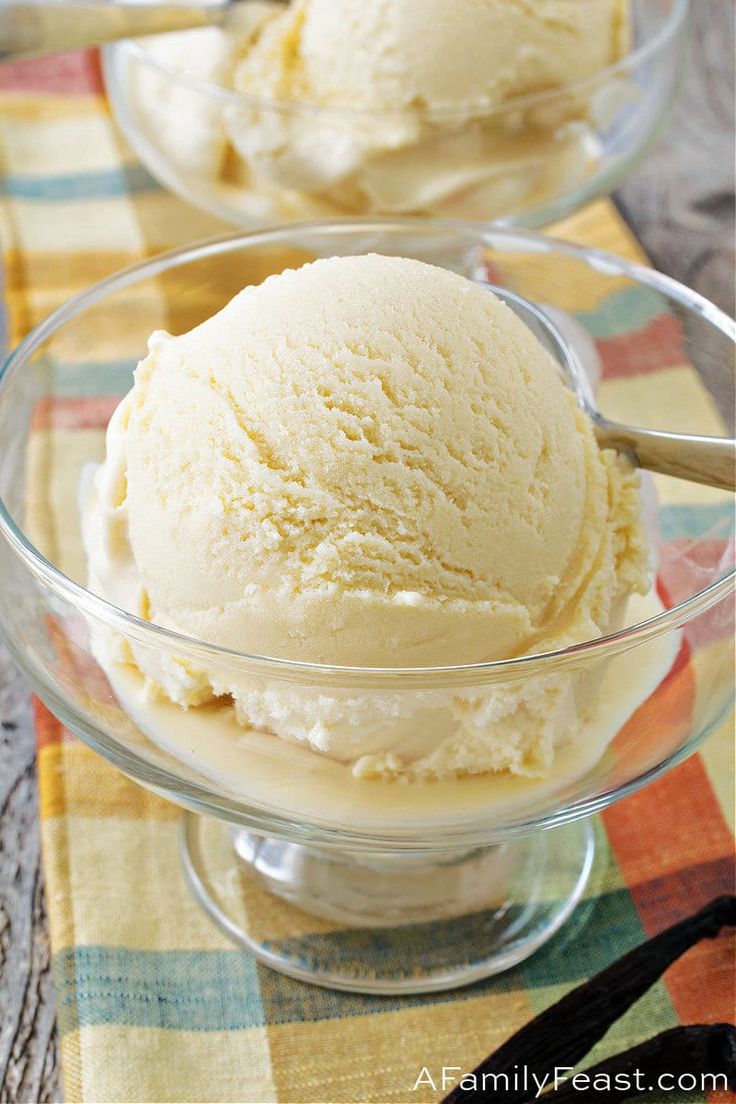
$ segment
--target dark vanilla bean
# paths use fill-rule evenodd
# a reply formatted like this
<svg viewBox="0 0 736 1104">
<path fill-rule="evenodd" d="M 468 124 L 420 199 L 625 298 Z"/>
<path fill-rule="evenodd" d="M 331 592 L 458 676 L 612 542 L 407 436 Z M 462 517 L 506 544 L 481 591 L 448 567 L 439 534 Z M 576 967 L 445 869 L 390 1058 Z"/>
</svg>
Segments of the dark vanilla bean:
<svg viewBox="0 0 736 1104">
<path fill-rule="evenodd" d="M 736 896 L 724 896 L 715 899 L 694 915 L 676 924 L 622 956 L 608 967 L 577 987 L 518 1031 L 474 1070 L 474 1077 L 467 1077 L 465 1089 L 459 1083 L 444 1100 L 444 1104 L 475 1104 L 492 1100 L 494 1104 L 524 1104 L 535 1096 L 534 1085 L 544 1080 L 547 1085 L 556 1068 L 574 1067 L 603 1036 L 612 1024 L 654 984 L 671 964 L 702 939 L 715 937 L 723 927 L 736 925 Z M 507 1074 L 511 1089 L 488 1092 L 482 1089 L 484 1075 Z M 526 1070 L 526 1078 L 518 1079 L 518 1070 Z M 488 1077 L 485 1083 L 504 1084 L 499 1080 L 492 1083 Z"/>
<path fill-rule="evenodd" d="M 677 1086 L 678 1080 L 682 1075 L 698 1078 L 698 1089 L 702 1088 L 699 1079 L 704 1073 L 710 1077 L 704 1088 L 725 1088 L 723 1077 L 731 1091 L 736 1091 L 736 1028 L 729 1024 L 699 1024 L 673 1028 L 583 1071 L 585 1080 L 574 1086 L 570 1080 L 559 1088 L 543 1095 L 544 1104 L 580 1104 L 581 1099 L 593 1099 L 598 1104 L 604 1104 L 644 1096 L 658 1089 L 670 1091 Z"/>
</svg>

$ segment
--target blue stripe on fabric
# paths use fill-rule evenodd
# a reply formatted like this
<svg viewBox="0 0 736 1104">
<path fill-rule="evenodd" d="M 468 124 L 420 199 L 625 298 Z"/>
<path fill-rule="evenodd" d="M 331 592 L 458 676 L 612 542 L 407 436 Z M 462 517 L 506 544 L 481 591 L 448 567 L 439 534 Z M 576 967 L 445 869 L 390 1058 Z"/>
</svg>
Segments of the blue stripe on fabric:
<svg viewBox="0 0 736 1104">
<path fill-rule="evenodd" d="M 594 310 L 576 313 L 576 317 L 593 338 L 607 338 L 623 334 L 630 334 L 642 329 L 656 318 L 668 312 L 668 304 L 666 299 L 653 289 L 637 286 L 628 286 L 609 294 Z"/>
<path fill-rule="evenodd" d="M 116 361 L 96 362 L 55 363 L 51 366 L 54 393 L 59 396 L 72 397 L 107 395 L 124 395 L 133 384 L 133 373 L 138 362 L 135 358 Z M 145 353 L 145 347 L 141 352 L 142 357 Z"/>
<path fill-rule="evenodd" d="M 541 949 L 525 966 L 460 991 L 397 998 L 334 992 L 297 982 L 259 965 L 244 951 L 142 951 L 116 947 L 84 946 L 60 952 L 53 959 L 61 1030 L 66 1033 L 81 1026 L 113 1024 L 195 1031 L 243 1030 L 269 1024 L 323 1020 L 382 1013 L 403 1008 L 470 998 L 486 992 L 509 992 L 572 983 L 582 980 L 643 939 L 640 921 L 627 889 L 620 889 L 581 904 L 563 934 Z M 376 929 L 360 932 L 346 931 L 273 942 L 270 946 L 294 958 L 319 960 L 328 955 L 348 961 L 356 952 L 356 941 L 367 965 L 372 958 L 384 968 L 393 934 Z M 415 925 L 409 927 L 453 930 L 464 918 L 443 924 Z M 599 937 L 603 927 L 607 933 L 606 941 Z"/>
<path fill-rule="evenodd" d="M 0 194 L 11 198 L 45 202 L 76 201 L 113 198 L 128 194 L 160 190 L 160 186 L 141 164 L 133 164 L 116 168 L 47 176 L 36 176 L 28 174 L 11 174 L 0 180 Z"/>
<path fill-rule="evenodd" d="M 562 932 L 537 952 L 524 966 L 460 990 L 410 997 L 393 998 L 339 993 L 304 985 L 264 968 L 261 973 L 261 998 L 267 1024 L 312 1021 L 384 1013 L 409 1007 L 472 999 L 487 993 L 509 993 L 577 983 L 596 972 L 618 955 L 632 948 L 644 938 L 641 923 L 628 889 L 622 888 L 582 902 Z M 385 972 L 392 954 L 391 939 L 378 928 L 364 933 L 344 932 L 271 942 L 270 947 L 291 957 L 300 957 L 307 965 L 323 963 L 329 954 L 332 961 L 354 959 L 357 952 L 365 955 L 365 964 L 369 966 L 371 959 Z M 450 960 L 457 942 L 460 946 L 472 919 L 464 917 L 438 924 L 406 926 L 407 936 L 416 952 L 417 943 L 423 944 L 422 928 L 426 928 L 426 946 L 430 947 L 432 938 L 446 946 Z M 478 932 L 476 947 L 481 949 L 484 938 L 483 924 L 476 921 Z"/>
<path fill-rule="evenodd" d="M 658 512 L 658 522 L 663 541 L 668 542 L 678 538 L 701 537 L 706 534 L 711 534 L 714 538 L 728 536 L 734 521 L 734 505 L 731 500 L 716 504 L 687 504 L 661 506 Z"/>
<path fill-rule="evenodd" d="M 259 990 L 256 960 L 244 951 L 138 951 L 117 947 L 81 946 L 58 953 L 53 961 L 61 1028 L 65 1033 L 87 1025 L 119 1024 L 193 1031 L 239 1030 L 262 1026 L 265 1021 Z"/>
<path fill-rule="evenodd" d="M 577 984 L 644 940 L 646 936 L 629 890 L 620 888 L 583 901 L 560 933 L 518 968 L 461 990 L 407 997 L 374 996 L 338 992 L 303 984 L 260 965 L 246 952 L 235 949 L 222 951 L 148 951 L 85 945 L 54 956 L 54 972 L 62 1033 L 87 1025 L 120 1024 L 194 1031 L 243 1030 L 270 1024 L 319 1021 L 374 1014 L 434 1004 L 470 1000 L 488 993 L 538 991 Z M 346 931 L 271 942 L 271 948 L 309 961 L 328 953 L 335 959 L 349 960 L 359 945 L 368 965 L 371 956 L 383 969 L 393 935 L 375 928 L 358 933 Z M 714 886 L 726 885 L 730 872 L 720 862 L 689 867 L 677 874 L 681 883 L 707 878 L 712 867 Z M 458 920 L 440 924 L 407 926 L 410 940 L 420 927 L 452 933 Z M 672 1009 L 667 1000 L 651 1029 L 670 1025 Z"/>
<path fill-rule="evenodd" d="M 627 952 L 647 938 L 638 913 L 628 889 L 622 888 L 594 898 L 584 899 L 577 907 L 571 919 L 557 936 L 521 965 L 520 972 L 528 989 L 541 989 L 568 982 L 578 982 L 592 976 L 609 965 L 613 959 Z"/>
</svg>

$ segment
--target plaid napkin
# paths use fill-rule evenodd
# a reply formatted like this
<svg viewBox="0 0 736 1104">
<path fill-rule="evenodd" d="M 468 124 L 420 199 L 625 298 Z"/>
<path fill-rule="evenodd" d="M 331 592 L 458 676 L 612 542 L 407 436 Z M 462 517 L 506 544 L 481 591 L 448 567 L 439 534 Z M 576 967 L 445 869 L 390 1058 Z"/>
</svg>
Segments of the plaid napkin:
<svg viewBox="0 0 736 1104">
<path fill-rule="evenodd" d="M 469 1071 L 506 1037 L 575 984 L 642 940 L 732 886 L 733 746 L 731 725 L 707 741 L 702 751 L 652 786 L 603 813 L 599 827 L 611 847 L 606 868 L 564 932 L 519 968 L 459 992 L 399 999 L 341 994 L 308 986 L 275 974 L 226 941 L 202 914 L 182 881 L 177 854 L 178 809 L 130 782 L 63 730 L 43 706 L 36 704 L 45 874 L 67 1101 L 420 1102 L 439 1098 L 428 1084 L 412 1089 L 423 1067 L 458 1066 Z M 0 220 L 13 341 L 72 293 L 145 254 L 226 228 L 162 191 L 135 160 L 114 129 L 103 95 L 95 53 L 81 53 L 0 68 Z M 587 1065 L 679 1022 L 729 1020 L 734 1006 L 730 946 L 725 938 L 700 944 L 624 1017 L 586 1060 Z M 624 292 L 603 300 L 593 285 L 581 310 L 604 363 L 604 395 L 611 404 L 627 371 L 632 310 Z M 674 428 L 719 433 L 718 418 L 692 370 L 666 359 L 648 368 L 668 373 Z M 611 205 L 601 201 L 557 228 L 555 233 L 637 259 L 641 252 Z M 64 446 L 72 451 L 86 433 L 102 434 L 111 403 L 76 398 L 52 427 L 39 419 L 36 434 L 64 433 Z M 686 537 L 699 501 L 696 487 L 664 503 L 660 519 L 666 538 Z M 63 504 L 45 499 L 41 513 L 56 533 L 58 557 L 79 555 L 66 547 Z M 638 387 L 643 425 L 659 416 L 646 375 L 625 385 Z M 643 331 L 657 323 L 655 301 L 634 323 Z M 670 1092 L 652 1104 L 680 1100 Z"/>
</svg>

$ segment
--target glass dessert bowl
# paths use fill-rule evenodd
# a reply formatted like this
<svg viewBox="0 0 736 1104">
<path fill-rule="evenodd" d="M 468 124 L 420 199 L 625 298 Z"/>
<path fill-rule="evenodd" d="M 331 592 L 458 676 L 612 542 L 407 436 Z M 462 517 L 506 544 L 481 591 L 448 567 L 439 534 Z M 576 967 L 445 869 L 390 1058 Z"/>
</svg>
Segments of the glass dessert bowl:
<svg viewBox="0 0 736 1104">
<path fill-rule="evenodd" d="M 575 49 L 543 36 L 552 34 L 542 18 L 532 29 L 542 38 L 527 49 L 543 69 L 498 94 L 472 99 L 472 76 L 467 77 L 468 99 L 456 107 L 441 81 L 437 98 L 404 90 L 409 107 L 366 107 L 359 98 L 367 81 L 355 80 L 357 105 L 285 97 L 272 69 L 277 47 L 264 52 L 265 61 L 239 79 L 245 48 L 211 38 L 223 33 L 213 28 L 154 40 L 118 43 L 105 49 L 106 84 L 115 117 L 137 156 L 163 185 L 211 213 L 248 228 L 294 220 L 381 215 L 422 215 L 502 221 L 508 225 L 538 227 L 565 216 L 596 196 L 612 191 L 653 141 L 676 94 L 686 38 L 687 0 L 624 0 L 628 30 L 610 31 L 621 39 L 608 60 L 601 47 L 602 64 L 580 65 L 607 33 L 611 5 L 602 5 L 600 37 L 591 26 Z M 513 70 L 506 25 L 489 32 L 489 43 L 502 38 L 501 55 L 483 60 L 477 39 L 457 47 L 459 62 L 445 56 L 453 44 L 441 42 L 427 67 L 441 71 L 443 60 L 459 73 L 476 65 L 481 74 Z M 375 61 L 379 89 L 390 84 L 377 59 L 339 36 L 335 80 L 351 83 L 342 55 L 355 56 L 354 68 L 370 70 Z M 423 37 L 433 21 L 417 6 L 418 21 L 412 41 Z M 519 51 L 518 71 L 524 75 L 527 62 Z M 331 67 L 319 54 L 320 72 Z"/>
<path fill-rule="evenodd" d="M 648 515 L 657 562 L 657 585 L 648 597 L 632 599 L 623 628 L 558 651 L 489 663 L 415 667 L 338 667 L 244 654 L 168 631 L 105 602 L 88 590 L 77 501 L 87 463 L 102 459 L 106 426 L 154 329 L 182 333 L 220 309 L 243 285 L 315 258 L 372 252 L 421 259 L 517 293 L 550 315 L 599 387 L 602 412 L 635 424 L 659 417 L 659 428 L 716 434 L 719 428 L 707 382 L 733 358 L 732 322 L 695 294 L 652 271 L 601 253 L 510 230 L 408 219 L 296 226 L 204 243 L 147 261 L 90 289 L 43 322 L 9 357 L 0 386 L 1 613 L 10 648 L 40 697 L 68 729 L 134 779 L 184 807 L 184 868 L 200 901 L 227 932 L 267 964 L 297 978 L 353 991 L 411 993 L 463 985 L 518 963 L 558 930 L 581 898 L 596 864 L 591 816 L 685 758 L 728 713 L 733 701 L 733 502 L 730 494 L 662 477 L 647 478 Z M 426 726 L 440 719 L 448 701 L 513 698 L 562 681 L 598 689 L 581 734 L 538 779 L 499 773 L 429 781 L 357 776 L 345 763 L 236 723 L 229 702 L 217 701 L 184 711 L 169 701 L 146 698 L 139 670 L 164 658 L 189 671 L 213 670 L 257 694 L 330 706 L 351 715 L 373 709 Z M 114 638 L 136 653 L 138 667 L 113 660 L 105 644 Z M 676 425 L 666 424 L 673 390 L 680 394 Z"/>
</svg>

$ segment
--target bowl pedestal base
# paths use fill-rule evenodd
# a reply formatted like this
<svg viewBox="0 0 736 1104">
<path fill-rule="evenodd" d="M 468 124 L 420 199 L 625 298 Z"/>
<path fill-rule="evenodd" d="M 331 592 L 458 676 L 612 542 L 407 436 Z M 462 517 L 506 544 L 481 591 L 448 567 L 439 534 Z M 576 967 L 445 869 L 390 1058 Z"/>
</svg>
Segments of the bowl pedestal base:
<svg viewBox="0 0 736 1104">
<path fill-rule="evenodd" d="M 440 852 L 355 852 L 317 848 L 257 835 L 219 821 L 185 812 L 181 840 L 184 870 L 195 895 L 208 914 L 235 941 L 272 969 L 309 983 L 354 992 L 400 995 L 445 990 L 463 986 L 513 967 L 531 955 L 560 929 L 582 897 L 593 870 L 597 836 L 590 821 L 582 821 L 499 845 L 471 850 Z"/>
</svg>

